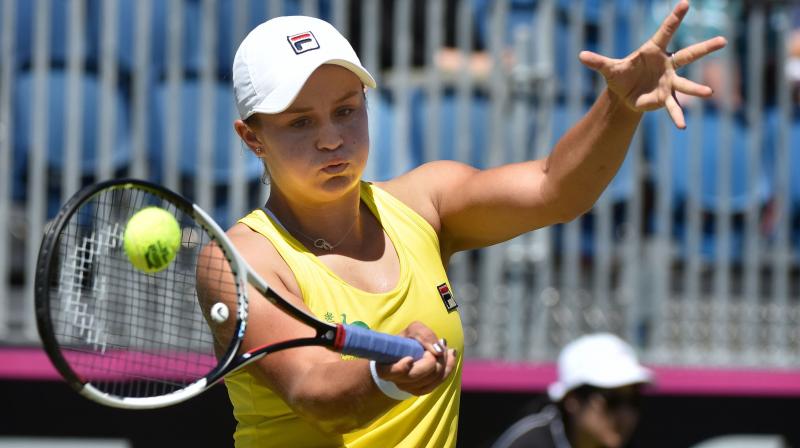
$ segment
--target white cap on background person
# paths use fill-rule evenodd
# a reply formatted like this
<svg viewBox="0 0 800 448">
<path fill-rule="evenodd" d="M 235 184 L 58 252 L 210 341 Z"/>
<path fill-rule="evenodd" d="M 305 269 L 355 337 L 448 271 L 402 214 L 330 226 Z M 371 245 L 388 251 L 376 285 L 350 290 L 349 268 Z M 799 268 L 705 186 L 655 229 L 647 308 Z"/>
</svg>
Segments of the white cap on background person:
<svg viewBox="0 0 800 448">
<path fill-rule="evenodd" d="M 548 394 L 551 400 L 555 402 L 561 401 L 568 392 L 581 386 L 587 385 L 600 388 L 608 389 L 637 384 L 652 382 L 653 376 L 652 372 L 640 364 L 632 347 L 620 338 L 610 333 L 597 333 L 583 336 L 567 344 L 562 350 L 558 359 L 558 380 L 548 387 Z"/>
<path fill-rule="evenodd" d="M 252 30 L 241 43 L 234 58 L 232 75 L 237 108 L 241 119 L 245 119 L 256 113 L 272 114 L 282 112 L 290 106 L 311 74 L 323 64 L 335 64 L 348 69 L 358 76 L 364 85 L 372 88 L 376 87 L 375 80 L 363 66 L 349 42 L 329 23 L 317 18 L 304 16 L 285 16 L 268 20 Z"/>
</svg>

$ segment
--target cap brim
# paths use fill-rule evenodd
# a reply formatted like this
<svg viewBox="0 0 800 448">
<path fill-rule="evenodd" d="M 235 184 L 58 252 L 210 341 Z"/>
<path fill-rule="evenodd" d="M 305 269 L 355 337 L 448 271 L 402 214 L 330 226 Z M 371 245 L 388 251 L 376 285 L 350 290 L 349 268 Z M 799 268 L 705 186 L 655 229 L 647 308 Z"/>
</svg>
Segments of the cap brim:
<svg viewBox="0 0 800 448">
<path fill-rule="evenodd" d="M 647 384 L 652 383 L 654 377 L 652 371 L 642 366 L 637 366 L 634 368 L 630 369 L 623 375 L 618 374 L 611 378 L 606 379 L 602 378 L 586 379 L 583 381 L 569 386 L 559 382 L 552 383 L 548 388 L 548 395 L 553 402 L 559 402 L 565 397 L 567 393 L 576 388 L 586 385 L 606 389 L 610 389 L 637 384 Z"/>
<path fill-rule="evenodd" d="M 342 59 L 333 59 L 322 61 L 318 64 L 307 67 L 305 73 L 301 73 L 287 80 L 281 84 L 281 88 L 274 91 L 259 104 L 252 109 L 251 114 L 255 113 L 276 114 L 285 111 L 295 100 L 310 76 L 321 66 L 327 64 L 337 65 L 346 68 L 355 74 L 361 81 L 366 86 L 370 88 L 376 88 L 376 82 L 370 73 L 363 67 Z"/>
<path fill-rule="evenodd" d="M 593 386 L 601 388 L 610 389 L 636 384 L 646 383 L 650 383 L 653 377 L 652 372 L 646 368 L 637 366 L 637 367 L 628 371 L 623 375 L 619 375 L 613 378 L 607 379 L 599 379 L 592 381 L 586 382 L 587 385 Z"/>
</svg>

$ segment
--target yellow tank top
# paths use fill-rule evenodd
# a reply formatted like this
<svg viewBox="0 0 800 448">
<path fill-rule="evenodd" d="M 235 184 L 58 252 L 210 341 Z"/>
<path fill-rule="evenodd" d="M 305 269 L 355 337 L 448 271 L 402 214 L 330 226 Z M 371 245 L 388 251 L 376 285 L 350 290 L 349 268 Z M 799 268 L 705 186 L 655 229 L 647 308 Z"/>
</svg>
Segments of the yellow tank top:
<svg viewBox="0 0 800 448">
<path fill-rule="evenodd" d="M 396 249 L 400 264 L 400 277 L 395 288 L 385 293 L 369 293 L 349 285 L 335 274 L 263 210 L 255 210 L 239 221 L 268 238 L 293 272 L 305 303 L 318 318 L 334 323 L 339 322 L 358 325 L 395 335 L 415 320 L 423 322 L 439 336 L 446 338 L 449 347 L 458 349 L 459 354 L 463 354 L 463 335 L 461 321 L 440 256 L 438 236 L 428 222 L 396 198 L 364 181 L 361 186 L 361 198 L 381 224 Z M 460 397 L 462 361 L 460 355 L 458 365 L 452 375 L 432 393 L 402 401 L 367 427 L 352 433 L 337 435 L 326 434 L 297 416 L 280 398 L 244 370 L 228 376 L 225 381 L 238 423 L 235 436 L 236 448 L 294 447 L 455 447 Z"/>
</svg>

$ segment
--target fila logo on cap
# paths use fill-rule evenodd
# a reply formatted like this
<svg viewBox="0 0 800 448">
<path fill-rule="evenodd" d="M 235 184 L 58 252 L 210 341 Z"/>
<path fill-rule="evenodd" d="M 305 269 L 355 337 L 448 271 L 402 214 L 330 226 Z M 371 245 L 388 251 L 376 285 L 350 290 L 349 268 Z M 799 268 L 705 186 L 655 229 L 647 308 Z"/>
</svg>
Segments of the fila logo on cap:
<svg viewBox="0 0 800 448">
<path fill-rule="evenodd" d="M 443 284 L 437 286 L 438 291 L 448 313 L 456 309 L 458 306 L 447 284 L 443 282 Z"/>
<path fill-rule="evenodd" d="M 296 35 L 287 36 L 287 39 L 295 53 L 299 54 L 320 48 L 320 45 L 311 31 L 306 31 L 306 32 L 295 34 Z"/>
</svg>

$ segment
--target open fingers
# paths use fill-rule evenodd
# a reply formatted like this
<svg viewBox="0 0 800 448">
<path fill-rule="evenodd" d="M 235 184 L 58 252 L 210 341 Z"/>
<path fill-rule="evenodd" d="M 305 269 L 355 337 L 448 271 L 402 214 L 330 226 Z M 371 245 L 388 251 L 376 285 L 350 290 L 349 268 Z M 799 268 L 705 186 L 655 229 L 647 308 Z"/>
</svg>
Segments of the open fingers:
<svg viewBox="0 0 800 448">
<path fill-rule="evenodd" d="M 585 50 L 579 53 L 579 61 L 589 68 L 598 72 L 606 76 L 608 68 L 615 60 L 590 51 Z"/>
<path fill-rule="evenodd" d="M 637 109 L 637 110 L 646 111 L 654 110 L 661 107 L 660 95 L 659 91 L 655 90 L 642 95 L 636 98 L 634 105 Z"/>
<path fill-rule="evenodd" d="M 677 91 L 690 95 L 700 97 L 709 97 L 714 93 L 711 87 L 697 83 L 686 78 L 675 76 L 672 82 L 673 88 Z"/>
<path fill-rule="evenodd" d="M 665 106 L 669 115 L 676 126 L 680 129 L 686 129 L 685 118 L 682 109 L 673 95 L 667 98 L 665 102 Z"/>
<path fill-rule="evenodd" d="M 717 36 L 717 37 L 691 45 L 678 51 L 673 54 L 673 60 L 677 66 L 676 69 L 687 65 L 711 53 L 724 48 L 727 44 L 727 40 L 721 36 Z"/>
<path fill-rule="evenodd" d="M 685 0 L 681 0 L 663 22 L 651 39 L 654 43 L 664 51 L 666 51 L 668 45 L 679 27 L 689 8 L 689 3 Z"/>
</svg>

